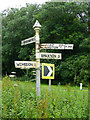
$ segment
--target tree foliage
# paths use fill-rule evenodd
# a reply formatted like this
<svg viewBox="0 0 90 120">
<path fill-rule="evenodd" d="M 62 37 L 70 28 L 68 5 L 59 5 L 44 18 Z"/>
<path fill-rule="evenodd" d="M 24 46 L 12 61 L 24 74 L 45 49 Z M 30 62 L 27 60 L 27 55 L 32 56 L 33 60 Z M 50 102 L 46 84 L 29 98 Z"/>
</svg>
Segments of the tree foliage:
<svg viewBox="0 0 90 120">
<path fill-rule="evenodd" d="M 57 76 L 61 75 L 60 76 L 59 79 L 62 80 L 63 85 L 64 84 L 66 83 L 64 82 L 69 83 L 80 85 L 78 84 L 83 83 L 83 85 L 87 85 L 88 83 L 86 82 L 90 82 L 87 80 L 89 79 L 88 66 L 88 55 L 86 54 L 79 54 L 72 56 L 68 58 L 64 61 L 62 62 L 60 66 L 57 66 L 57 70 L 60 71 L 56 74 L 59 74 Z"/>
</svg>

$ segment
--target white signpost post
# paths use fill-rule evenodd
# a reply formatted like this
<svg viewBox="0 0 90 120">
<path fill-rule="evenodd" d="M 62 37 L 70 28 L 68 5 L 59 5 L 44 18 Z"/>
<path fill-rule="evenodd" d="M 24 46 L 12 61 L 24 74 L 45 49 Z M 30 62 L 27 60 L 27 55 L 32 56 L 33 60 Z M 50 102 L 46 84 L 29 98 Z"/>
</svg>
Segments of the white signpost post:
<svg viewBox="0 0 90 120">
<path fill-rule="evenodd" d="M 39 22 L 38 21 L 37 19 L 33 27 L 35 31 L 36 34 L 35 37 L 33 37 L 26 39 L 22 41 L 21 42 L 22 47 L 24 45 L 26 45 L 32 43 L 36 42 L 35 43 L 36 49 L 36 61 L 15 61 L 15 66 L 16 68 L 27 69 L 32 68 L 36 68 L 36 75 L 35 73 L 36 77 L 36 95 L 39 96 L 40 96 L 40 91 L 41 93 L 40 86 L 40 59 L 62 59 L 61 53 L 40 53 L 40 49 L 58 49 L 62 50 L 66 49 L 69 50 L 73 50 L 73 44 L 58 44 L 54 43 L 56 44 L 50 43 L 45 43 L 40 45 L 39 31 L 40 31 L 41 26 Z M 49 80 L 49 89 L 50 91 L 51 83 L 51 78 L 50 80 L 47 75 L 47 78 L 45 76 L 44 79 L 46 79 L 48 78 Z M 49 66 L 48 68 L 50 72 L 48 73 L 50 74 L 49 76 L 50 78 L 51 74 L 52 71 Z M 54 72 L 52 73 L 53 75 L 54 73 Z M 54 80 L 54 75 L 53 78 Z"/>
<path fill-rule="evenodd" d="M 35 31 L 36 35 L 36 46 L 35 44 L 36 48 L 36 94 L 38 96 L 40 96 L 41 92 L 40 87 L 40 59 L 41 58 L 37 57 L 37 54 L 41 53 L 40 52 L 40 47 L 39 49 L 40 43 L 39 33 L 41 25 L 40 24 L 37 19 L 33 27 Z"/>
</svg>

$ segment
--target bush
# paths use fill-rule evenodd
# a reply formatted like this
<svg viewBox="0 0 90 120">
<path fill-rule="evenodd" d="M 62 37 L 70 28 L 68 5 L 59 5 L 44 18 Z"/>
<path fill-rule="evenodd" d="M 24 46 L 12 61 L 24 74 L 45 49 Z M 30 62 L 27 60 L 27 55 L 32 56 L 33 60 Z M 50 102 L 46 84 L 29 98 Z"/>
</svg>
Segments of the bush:
<svg viewBox="0 0 90 120">
<path fill-rule="evenodd" d="M 88 84 L 89 75 L 88 70 L 88 55 L 76 55 L 71 57 L 67 59 L 65 60 L 67 61 L 60 63 L 62 64 L 55 69 L 58 71 L 60 71 L 56 73 L 58 77 L 59 75 L 60 77 L 60 79 L 61 83 L 65 82 L 70 83 L 68 82 L 73 83 L 77 85 L 78 85 L 82 82 L 84 86 L 87 86 Z"/>
</svg>

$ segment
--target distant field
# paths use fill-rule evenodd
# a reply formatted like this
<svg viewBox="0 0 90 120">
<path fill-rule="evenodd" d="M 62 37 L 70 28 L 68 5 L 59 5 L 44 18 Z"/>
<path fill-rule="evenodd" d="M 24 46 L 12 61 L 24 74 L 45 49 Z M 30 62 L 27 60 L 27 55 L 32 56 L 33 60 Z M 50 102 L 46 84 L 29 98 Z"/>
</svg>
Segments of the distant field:
<svg viewBox="0 0 90 120">
<path fill-rule="evenodd" d="M 11 81 L 10 78 L 6 77 L 3 79 L 2 88 L 2 117 L 5 118 L 88 118 L 88 89 L 87 87 L 83 87 L 83 90 L 79 90 L 79 87 L 72 87 L 68 85 L 64 86 L 53 85 L 51 86 L 51 90 L 49 93 L 49 89 L 48 85 L 41 85 L 41 97 L 39 98 L 36 97 L 36 84 L 31 82 L 29 82 Z"/>
</svg>

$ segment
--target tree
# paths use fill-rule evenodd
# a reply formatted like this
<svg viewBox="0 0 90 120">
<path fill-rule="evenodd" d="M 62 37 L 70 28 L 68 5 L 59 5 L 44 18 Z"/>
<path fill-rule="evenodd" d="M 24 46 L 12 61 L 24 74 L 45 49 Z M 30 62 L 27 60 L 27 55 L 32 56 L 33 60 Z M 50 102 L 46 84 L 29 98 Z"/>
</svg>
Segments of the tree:
<svg viewBox="0 0 90 120">
<path fill-rule="evenodd" d="M 19 60 L 20 56 L 21 56 L 22 52 L 24 53 L 21 59 L 22 61 L 24 56 L 29 56 L 31 52 L 25 53 L 28 51 L 23 52 L 25 50 L 25 49 L 29 49 L 27 50 L 29 51 L 33 48 L 33 44 L 30 49 L 27 45 L 26 48 L 23 47 L 21 48 L 21 41 L 26 38 L 30 37 L 34 35 L 34 31 L 32 27 L 34 23 L 33 20 L 34 20 L 33 15 L 37 13 L 38 9 L 38 5 L 29 5 L 28 3 L 26 8 L 24 8 L 24 7 L 19 10 L 17 9 L 12 8 L 8 10 L 6 10 L 1 14 L 3 14 L 2 25 L 2 45 L 3 43 L 2 50 L 3 51 L 2 54 L 3 70 L 3 74 L 6 74 L 7 71 L 8 75 L 12 70 L 13 72 L 15 68 L 14 66 L 14 62 L 15 60 Z M 24 49 L 23 51 L 22 48 L 23 49 Z M 27 57 L 26 58 L 27 60 Z"/>
<path fill-rule="evenodd" d="M 89 78 L 88 65 L 88 54 L 77 54 L 79 55 L 75 55 L 68 58 L 63 62 L 62 62 L 60 66 L 57 66 L 57 71 L 61 71 L 59 72 L 57 72 L 57 76 L 61 76 L 58 78 L 56 78 L 60 80 L 62 84 L 65 84 L 65 82 L 79 85 L 81 83 L 83 83 L 83 86 L 87 86 L 89 81 L 88 82 Z"/>
</svg>

